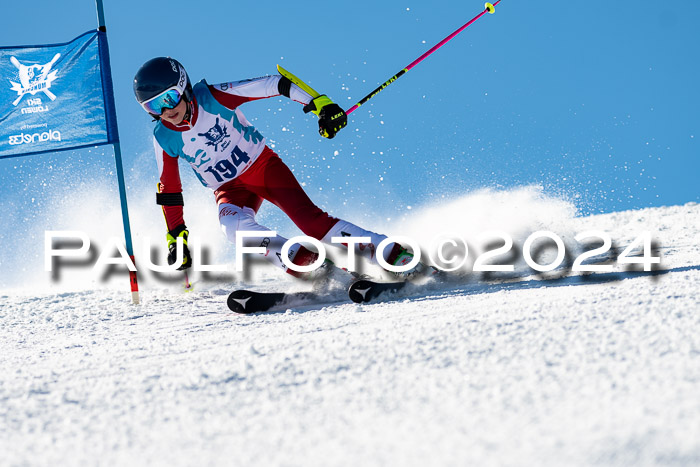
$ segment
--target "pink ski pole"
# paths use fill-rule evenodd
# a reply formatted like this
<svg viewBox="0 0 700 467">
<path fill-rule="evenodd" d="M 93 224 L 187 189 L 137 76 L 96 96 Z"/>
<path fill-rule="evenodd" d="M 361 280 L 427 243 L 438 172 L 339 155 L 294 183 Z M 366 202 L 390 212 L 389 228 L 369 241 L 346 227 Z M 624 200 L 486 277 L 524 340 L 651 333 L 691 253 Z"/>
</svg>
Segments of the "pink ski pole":
<svg viewBox="0 0 700 467">
<path fill-rule="evenodd" d="M 495 11 L 495 7 L 502 0 L 498 0 L 492 4 L 490 3 L 485 3 L 485 9 L 480 13 L 458 29 L 434 46 L 377 88 L 361 100 L 356 104 L 346 111 L 346 114 L 350 114 L 393 82 L 405 73 L 414 67 L 461 32 L 486 13 L 493 14 Z"/>
</svg>

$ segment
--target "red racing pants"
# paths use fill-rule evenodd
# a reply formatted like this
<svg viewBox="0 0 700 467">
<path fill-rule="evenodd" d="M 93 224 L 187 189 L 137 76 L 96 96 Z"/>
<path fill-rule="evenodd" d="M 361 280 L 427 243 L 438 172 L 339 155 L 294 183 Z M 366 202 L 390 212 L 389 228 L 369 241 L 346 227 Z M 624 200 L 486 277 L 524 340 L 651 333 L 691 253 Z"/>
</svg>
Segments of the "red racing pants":
<svg viewBox="0 0 700 467">
<path fill-rule="evenodd" d="M 219 220 L 223 230 L 230 241 L 235 242 L 238 231 L 269 231 L 269 229 L 257 223 L 255 216 L 263 201 L 268 200 L 280 208 L 297 226 L 306 235 L 330 244 L 333 237 L 369 237 L 369 242 L 356 244 L 355 254 L 376 263 L 376 246 L 387 237 L 368 231 L 346 221 L 332 217 L 313 203 L 298 182 L 291 171 L 275 152 L 266 147 L 253 165 L 245 172 L 235 179 L 221 186 L 215 193 L 219 211 Z M 267 249 L 264 257 L 293 275 L 299 275 L 286 267 L 281 258 L 281 250 L 287 239 L 280 235 L 251 239 L 246 240 L 245 246 L 263 246 Z M 317 254 L 298 244 L 289 249 L 289 259 L 296 265 L 308 265 L 316 260 Z M 384 257 L 385 261 L 394 249 L 393 244 L 385 249 Z"/>
</svg>

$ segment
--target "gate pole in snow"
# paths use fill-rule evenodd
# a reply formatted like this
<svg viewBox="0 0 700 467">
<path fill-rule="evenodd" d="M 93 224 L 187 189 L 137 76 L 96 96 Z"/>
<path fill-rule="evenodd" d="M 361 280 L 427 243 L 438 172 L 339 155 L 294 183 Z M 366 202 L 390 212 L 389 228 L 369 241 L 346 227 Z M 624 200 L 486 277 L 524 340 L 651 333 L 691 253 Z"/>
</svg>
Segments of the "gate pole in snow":
<svg viewBox="0 0 700 467">
<path fill-rule="evenodd" d="M 97 13 L 98 17 L 98 27 L 100 43 L 100 59 L 103 86 L 108 88 L 105 98 L 106 116 L 107 120 L 113 120 L 113 125 L 107 124 L 108 130 L 113 133 L 112 137 L 116 167 L 124 231 L 126 251 L 134 263 L 134 256 L 127 202 L 126 191 L 116 116 L 116 110 L 112 85 L 111 70 L 107 40 L 106 35 L 106 29 L 103 6 L 102 0 L 96 0 Z M 129 272 L 131 290 L 132 304 L 139 304 L 138 284 L 136 271 Z"/>
</svg>

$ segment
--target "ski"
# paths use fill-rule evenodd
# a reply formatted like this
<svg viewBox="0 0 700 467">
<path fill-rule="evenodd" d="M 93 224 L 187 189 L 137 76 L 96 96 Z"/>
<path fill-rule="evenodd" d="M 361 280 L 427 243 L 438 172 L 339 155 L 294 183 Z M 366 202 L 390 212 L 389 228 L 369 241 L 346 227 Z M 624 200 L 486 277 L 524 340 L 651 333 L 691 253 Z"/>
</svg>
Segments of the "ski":
<svg viewBox="0 0 700 467">
<path fill-rule="evenodd" d="M 409 282 L 402 281 L 400 282 L 378 282 L 362 279 L 351 284 L 348 291 L 348 295 L 351 300 L 356 303 L 366 303 L 372 301 L 382 294 L 387 293 L 391 294 L 397 292 L 405 287 Z"/>
<path fill-rule="evenodd" d="M 370 279 L 360 279 L 351 284 L 348 290 L 348 295 L 351 300 L 356 303 L 367 303 L 375 300 L 381 295 L 389 295 L 386 298 L 390 299 L 391 294 L 395 294 L 401 291 L 409 285 L 414 286 L 412 291 L 425 290 L 430 290 L 459 283 L 464 281 L 465 277 L 460 275 L 447 274 L 432 267 L 429 275 L 424 276 L 431 279 L 427 282 L 420 280 L 420 285 L 412 281 L 402 281 L 380 282 L 374 281 Z"/>
<path fill-rule="evenodd" d="M 248 290 L 236 290 L 229 295 L 227 301 L 228 308 L 235 313 L 248 314 L 268 311 L 274 308 L 284 305 L 297 305 L 318 299 L 318 295 L 312 292 L 298 292 L 294 293 L 274 292 L 256 292 Z"/>
</svg>

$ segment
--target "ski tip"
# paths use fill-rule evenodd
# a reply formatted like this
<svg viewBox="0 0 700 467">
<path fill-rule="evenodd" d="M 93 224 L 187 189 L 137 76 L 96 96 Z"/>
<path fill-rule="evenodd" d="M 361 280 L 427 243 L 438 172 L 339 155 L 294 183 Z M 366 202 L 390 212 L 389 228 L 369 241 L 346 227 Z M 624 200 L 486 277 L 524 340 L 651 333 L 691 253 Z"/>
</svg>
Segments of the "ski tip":
<svg viewBox="0 0 700 467">
<path fill-rule="evenodd" d="M 238 290 L 233 292 L 228 296 L 227 303 L 228 308 L 232 311 L 238 313 L 242 314 L 246 314 L 253 313 L 255 310 L 248 310 L 247 307 L 248 301 L 252 298 L 253 294 L 252 292 L 244 290 Z"/>
<path fill-rule="evenodd" d="M 485 7 L 489 14 L 491 14 L 495 13 L 495 7 L 493 4 L 489 3 L 485 3 Z"/>
<path fill-rule="evenodd" d="M 368 294 L 374 286 L 373 282 L 366 280 L 360 280 L 355 282 L 349 287 L 348 294 L 349 298 L 355 303 L 365 303 L 370 301 L 371 295 Z"/>
</svg>

